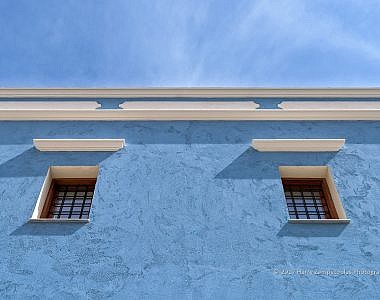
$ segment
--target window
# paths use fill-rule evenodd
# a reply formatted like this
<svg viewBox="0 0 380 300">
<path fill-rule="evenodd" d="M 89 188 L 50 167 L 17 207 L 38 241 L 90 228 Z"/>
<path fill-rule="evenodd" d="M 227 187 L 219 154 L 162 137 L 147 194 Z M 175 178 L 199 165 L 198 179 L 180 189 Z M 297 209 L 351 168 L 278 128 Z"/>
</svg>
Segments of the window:
<svg viewBox="0 0 380 300">
<path fill-rule="evenodd" d="M 98 166 L 53 166 L 49 168 L 34 211 L 32 216 L 31 221 L 74 221 L 85 222 L 89 220 L 90 211 L 92 204 L 98 172 Z"/>
<path fill-rule="evenodd" d="M 96 180 L 92 179 L 53 179 L 48 196 L 45 203 L 44 208 L 41 214 L 41 218 L 66 219 L 88 219 L 93 197 Z"/>
<path fill-rule="evenodd" d="M 282 181 L 289 214 L 291 219 L 337 219 L 337 214 L 335 208 L 332 202 L 331 196 L 325 179 L 293 179 L 283 178 Z"/>
<path fill-rule="evenodd" d="M 346 216 L 329 167 L 325 166 L 280 166 L 280 171 L 286 204 L 290 218 L 288 222 L 297 223 L 319 222 L 334 223 L 349 222 Z"/>
</svg>

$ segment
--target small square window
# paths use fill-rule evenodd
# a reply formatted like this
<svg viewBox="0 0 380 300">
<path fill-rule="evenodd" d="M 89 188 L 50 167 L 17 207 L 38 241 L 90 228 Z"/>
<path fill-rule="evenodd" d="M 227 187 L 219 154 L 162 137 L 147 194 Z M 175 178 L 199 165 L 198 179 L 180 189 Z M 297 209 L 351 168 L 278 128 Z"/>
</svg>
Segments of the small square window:
<svg viewBox="0 0 380 300">
<path fill-rule="evenodd" d="M 79 178 L 77 179 L 55 179 L 52 181 L 49 193 L 45 203 L 44 208 L 41 214 L 41 218 L 66 219 L 89 219 L 89 211 L 91 206 L 96 180 L 94 179 L 85 179 Z"/>
<path fill-rule="evenodd" d="M 90 167 L 52 166 L 49 170 L 44 182 L 42 189 L 32 216 L 31 221 L 88 221 L 93 198 L 98 171 L 98 166 Z"/>
<path fill-rule="evenodd" d="M 291 219 L 337 219 L 338 217 L 335 207 L 332 201 L 330 193 L 325 179 L 296 179 L 282 178 L 283 187 L 285 192 L 285 196 L 289 213 Z"/>
<path fill-rule="evenodd" d="M 290 218 L 288 222 L 297 223 L 313 223 L 317 222 L 330 223 L 350 222 L 347 218 L 342 205 L 330 171 L 329 167 L 325 166 L 286 166 L 280 167 L 280 171 L 286 204 Z"/>
</svg>

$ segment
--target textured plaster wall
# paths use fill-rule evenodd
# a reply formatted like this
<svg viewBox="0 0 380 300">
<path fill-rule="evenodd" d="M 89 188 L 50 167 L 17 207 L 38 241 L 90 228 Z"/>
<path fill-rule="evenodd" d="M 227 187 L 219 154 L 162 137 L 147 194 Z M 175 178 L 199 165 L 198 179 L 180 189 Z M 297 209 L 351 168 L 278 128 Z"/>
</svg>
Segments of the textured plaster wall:
<svg viewBox="0 0 380 300">
<path fill-rule="evenodd" d="M 276 275 L 275 270 L 380 270 L 380 122 L 0 122 L 0 297 L 22 299 L 63 298 L 168 299 L 272 299 L 337 298 L 372 299 L 380 297 L 380 275 Z M 278 170 L 278 165 L 330 165 L 348 217 L 351 221 L 350 225 L 304 225 L 287 223 L 287 213 Z M 97 165 L 101 166 L 89 224 L 32 224 L 28 222 L 49 165 Z M 259 153 L 250 148 L 251 138 L 347 138 L 346 148 L 337 153 Z M 32 148 L 32 138 L 126 138 L 127 148 L 116 153 L 42 153 Z"/>
</svg>

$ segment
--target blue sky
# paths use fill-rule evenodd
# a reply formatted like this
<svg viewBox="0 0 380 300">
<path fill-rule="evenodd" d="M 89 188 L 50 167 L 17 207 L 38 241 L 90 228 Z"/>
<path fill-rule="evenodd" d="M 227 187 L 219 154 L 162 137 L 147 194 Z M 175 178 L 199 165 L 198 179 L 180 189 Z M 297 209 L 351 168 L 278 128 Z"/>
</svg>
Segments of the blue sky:
<svg viewBox="0 0 380 300">
<path fill-rule="evenodd" d="M 253 1 L 194 0 L 182 1 L 73 0 L 0 0 L 0 87 L 133 87 L 156 86 L 224 86 L 289 87 L 316 86 L 380 86 L 380 1 L 317 0 Z"/>
</svg>

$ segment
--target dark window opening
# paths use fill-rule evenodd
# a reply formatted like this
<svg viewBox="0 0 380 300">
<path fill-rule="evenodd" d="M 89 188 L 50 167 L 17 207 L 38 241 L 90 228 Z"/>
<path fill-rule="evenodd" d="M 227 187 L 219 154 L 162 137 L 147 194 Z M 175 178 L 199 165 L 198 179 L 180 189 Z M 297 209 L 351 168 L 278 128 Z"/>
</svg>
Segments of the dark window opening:
<svg viewBox="0 0 380 300">
<path fill-rule="evenodd" d="M 338 217 L 337 213 L 332 200 L 326 180 L 322 178 L 320 179 L 295 179 L 283 178 L 282 180 L 288 211 L 291 219 L 337 219 Z"/>
<path fill-rule="evenodd" d="M 89 217 L 95 187 L 96 179 L 84 179 L 53 179 L 41 216 L 41 218 L 64 219 L 88 219 Z"/>
</svg>

